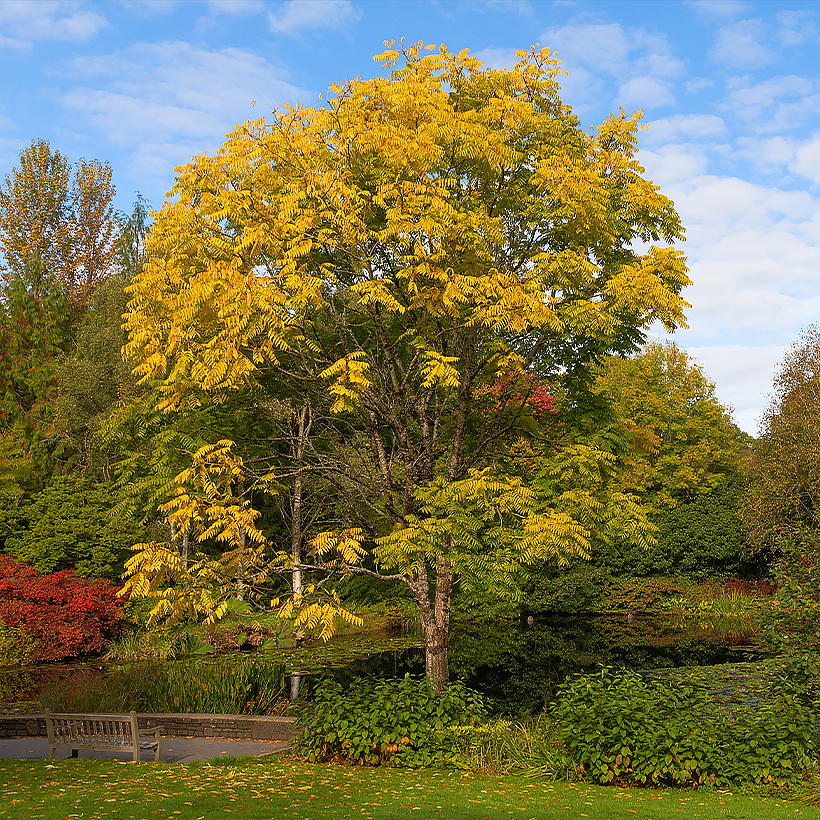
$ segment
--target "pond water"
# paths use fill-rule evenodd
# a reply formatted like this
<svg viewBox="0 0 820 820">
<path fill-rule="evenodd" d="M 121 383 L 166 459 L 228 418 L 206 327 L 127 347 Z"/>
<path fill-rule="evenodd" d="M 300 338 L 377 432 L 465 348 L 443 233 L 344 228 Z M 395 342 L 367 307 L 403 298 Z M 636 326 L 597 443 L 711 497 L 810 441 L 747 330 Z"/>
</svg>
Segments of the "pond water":
<svg viewBox="0 0 820 820">
<path fill-rule="evenodd" d="M 519 621 L 469 621 L 455 624 L 451 635 L 450 658 L 451 677 L 464 679 L 469 686 L 485 694 L 494 710 L 514 715 L 539 711 L 554 698 L 556 689 L 566 675 L 576 672 L 593 672 L 603 665 L 644 670 L 686 666 L 706 666 L 765 658 L 764 650 L 745 637 L 722 630 L 709 629 L 671 616 L 587 615 L 538 615 L 530 625 L 524 618 Z M 424 673 L 424 658 L 419 634 L 392 635 L 377 633 L 334 638 L 330 643 L 307 642 L 295 649 L 256 652 L 257 659 L 284 666 L 287 674 L 298 675 L 302 697 L 308 695 L 319 679 L 326 675 L 347 682 L 360 677 L 387 677 Z M 99 662 L 65 666 L 49 665 L 25 672 L 0 672 L 0 702 L 35 697 L 40 688 L 68 685 L 73 677 L 90 673 L 101 676 L 115 672 L 118 667 Z M 204 659 L 191 656 L 185 663 L 201 664 Z"/>
<path fill-rule="evenodd" d="M 602 665 L 645 670 L 687 666 L 704 666 L 756 660 L 768 656 L 763 647 L 741 635 L 686 622 L 671 616 L 637 616 L 629 620 L 622 614 L 608 614 L 538 616 L 533 623 L 501 621 L 470 621 L 454 625 L 449 652 L 452 678 L 464 678 L 469 686 L 487 695 L 496 710 L 510 714 L 538 712 L 554 698 L 557 686 L 569 673 L 597 671 Z M 385 638 L 374 636 L 370 642 L 353 644 L 342 639 L 319 651 L 329 654 L 321 672 L 346 682 L 362 676 L 385 677 L 424 673 L 424 662 L 420 639 L 394 639 L 395 645 L 388 648 L 380 642 Z M 303 684 L 310 688 L 317 678 L 317 670 L 309 663 L 304 669 Z M 337 648 L 348 655 L 335 661 L 330 656 Z M 298 660 L 293 657 L 294 669 L 299 669 Z"/>
</svg>

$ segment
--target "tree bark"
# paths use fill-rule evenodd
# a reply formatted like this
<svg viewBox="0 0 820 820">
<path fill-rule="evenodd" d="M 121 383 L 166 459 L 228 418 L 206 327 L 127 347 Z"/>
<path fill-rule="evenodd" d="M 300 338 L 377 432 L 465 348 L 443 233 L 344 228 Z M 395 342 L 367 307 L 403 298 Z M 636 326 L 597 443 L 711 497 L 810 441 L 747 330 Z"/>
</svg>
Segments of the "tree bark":
<svg viewBox="0 0 820 820">
<path fill-rule="evenodd" d="M 239 559 L 237 563 L 236 578 L 236 597 L 239 602 L 244 601 L 245 588 L 244 577 L 244 568 L 243 557 L 247 539 L 246 530 L 244 526 L 240 526 L 239 533 Z M 239 478 L 237 482 L 237 499 L 240 506 L 244 507 L 244 501 L 245 487 L 243 478 Z"/>
<path fill-rule="evenodd" d="M 442 689 L 449 681 L 449 659 L 448 655 L 452 594 L 454 582 L 451 560 L 445 555 L 437 555 L 435 563 L 436 575 L 433 601 L 430 600 L 430 588 L 427 567 L 424 559 L 420 557 L 420 566 L 410 584 L 419 611 L 424 641 L 426 676 L 438 689 Z"/>
<path fill-rule="evenodd" d="M 292 501 L 291 536 L 291 554 L 294 564 L 294 568 L 292 572 L 292 586 L 294 594 L 301 595 L 303 591 L 303 582 L 302 571 L 299 566 L 302 558 L 301 547 L 303 534 L 302 529 L 302 521 L 303 485 L 301 467 L 303 462 L 312 423 L 312 417 L 310 403 L 305 403 L 298 413 L 297 432 L 295 441 L 291 440 L 291 450 L 296 468 L 294 481 Z"/>
</svg>

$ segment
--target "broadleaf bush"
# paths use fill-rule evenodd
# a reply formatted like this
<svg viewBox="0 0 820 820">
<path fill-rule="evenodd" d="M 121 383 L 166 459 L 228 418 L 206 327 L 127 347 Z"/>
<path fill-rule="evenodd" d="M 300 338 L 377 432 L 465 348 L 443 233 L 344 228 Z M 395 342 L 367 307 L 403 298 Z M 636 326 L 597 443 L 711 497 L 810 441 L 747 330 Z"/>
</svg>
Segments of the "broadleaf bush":
<svg viewBox="0 0 820 820">
<path fill-rule="evenodd" d="M 570 756 L 592 780 L 601 783 L 633 783 L 652 785 L 711 783 L 720 786 L 748 783 L 769 783 L 780 785 L 802 779 L 815 763 L 817 755 L 817 711 L 808 708 L 799 683 L 786 676 L 776 698 L 761 699 L 760 703 L 729 706 L 715 701 L 706 688 L 693 683 L 646 680 L 633 671 L 604 669 L 599 674 L 568 679 L 559 690 L 559 701 L 554 707 L 555 724 Z"/>
<path fill-rule="evenodd" d="M 118 636 L 123 628 L 123 604 L 116 596 L 116 589 L 109 581 L 101 580 L 92 581 L 78 578 L 71 569 L 44 575 L 34 568 L 0 555 L 0 618 L 7 626 L 19 628 L 37 642 L 32 657 L 39 661 L 54 661 L 99 652 L 105 647 L 107 640 Z"/>
<path fill-rule="evenodd" d="M 297 740 L 297 750 L 311 761 L 339 760 L 360 765 L 388 765 L 414 768 L 430 766 L 447 759 L 453 754 L 455 734 L 452 727 L 474 726 L 486 721 L 486 709 L 480 696 L 460 683 L 452 683 L 439 692 L 427 680 L 407 676 L 403 679 L 355 681 L 346 691 L 337 681 L 326 680 L 320 685 L 311 701 L 302 705 L 300 718 L 305 730 Z"/>
</svg>

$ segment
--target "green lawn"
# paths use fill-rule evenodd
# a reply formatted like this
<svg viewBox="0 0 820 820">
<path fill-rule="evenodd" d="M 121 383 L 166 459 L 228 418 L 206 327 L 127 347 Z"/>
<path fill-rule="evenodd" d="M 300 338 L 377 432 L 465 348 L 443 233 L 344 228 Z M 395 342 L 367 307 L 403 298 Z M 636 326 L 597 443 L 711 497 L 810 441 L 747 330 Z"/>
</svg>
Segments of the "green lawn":
<svg viewBox="0 0 820 820">
<path fill-rule="evenodd" d="M 762 820 L 766 818 L 820 818 L 818 809 L 779 799 L 743 796 L 727 792 L 605 788 L 583 784 L 550 783 L 536 775 L 499 776 L 432 770 L 365 769 L 268 759 L 261 763 L 241 760 L 234 766 L 143 764 L 91 761 L 83 758 L 46 761 L 0 760 L 0 779 L 4 799 L 0 805 L 0 819 L 69 818 L 73 820 L 149 820 L 163 818 L 199 820 L 236 817 L 247 820 L 288 818 L 323 819 L 454 818 L 480 820 L 510 817 L 526 820 L 617 820 L 682 818 Z"/>
</svg>

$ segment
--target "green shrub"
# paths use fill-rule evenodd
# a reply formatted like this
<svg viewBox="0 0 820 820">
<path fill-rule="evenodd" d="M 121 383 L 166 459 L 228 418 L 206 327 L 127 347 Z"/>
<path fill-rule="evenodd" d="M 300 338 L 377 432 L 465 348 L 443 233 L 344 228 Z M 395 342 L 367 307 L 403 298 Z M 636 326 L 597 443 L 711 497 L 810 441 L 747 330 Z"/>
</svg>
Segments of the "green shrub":
<svg viewBox="0 0 820 820">
<path fill-rule="evenodd" d="M 611 544 L 597 543 L 593 551 L 592 563 L 605 568 L 614 575 L 620 577 L 638 577 L 679 574 L 698 579 L 715 578 L 738 574 L 756 574 L 761 569 L 748 553 L 738 512 L 739 497 L 743 486 L 734 479 L 707 493 L 700 494 L 688 501 L 681 500 L 675 507 L 658 507 L 650 510 L 650 519 L 658 528 L 656 535 L 657 543 L 647 549 L 615 539 Z"/>
<path fill-rule="evenodd" d="M 480 696 L 457 682 L 438 692 L 426 679 L 415 679 L 408 675 L 403 679 L 355 681 L 346 691 L 336 681 L 326 680 L 320 685 L 312 701 L 302 706 L 301 720 L 305 728 L 297 743 L 297 748 L 311 761 L 338 759 L 362 765 L 386 764 L 395 766 L 424 767 L 446 759 L 453 754 L 453 734 L 450 727 L 475 725 L 486 719 L 486 711 Z"/>
<path fill-rule="evenodd" d="M 525 582 L 525 592 L 524 609 L 539 612 L 579 613 L 603 609 L 603 599 L 614 580 L 606 569 L 588 564 L 574 565 L 568 568 L 560 568 L 545 564 L 531 570 Z"/>
<path fill-rule="evenodd" d="M 565 682 L 559 690 L 559 701 L 555 708 L 556 725 L 570 755 L 594 781 L 601 783 L 679 784 L 712 782 L 718 786 L 753 782 L 782 784 L 802 778 L 816 757 L 816 711 L 806 708 L 806 700 L 799 696 L 799 688 L 784 677 L 777 698 L 729 708 L 714 701 L 705 687 L 657 680 L 646 681 L 634 672 L 605 669 L 595 676 L 579 676 Z"/>
</svg>

